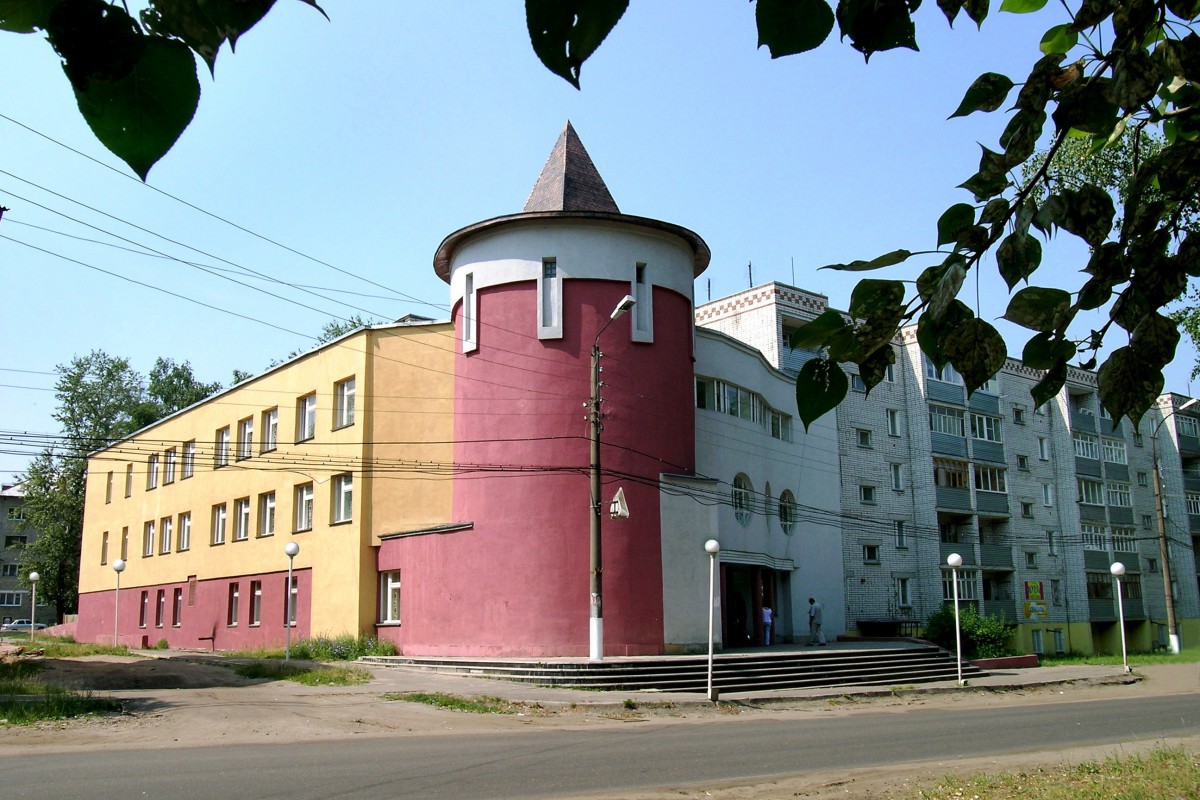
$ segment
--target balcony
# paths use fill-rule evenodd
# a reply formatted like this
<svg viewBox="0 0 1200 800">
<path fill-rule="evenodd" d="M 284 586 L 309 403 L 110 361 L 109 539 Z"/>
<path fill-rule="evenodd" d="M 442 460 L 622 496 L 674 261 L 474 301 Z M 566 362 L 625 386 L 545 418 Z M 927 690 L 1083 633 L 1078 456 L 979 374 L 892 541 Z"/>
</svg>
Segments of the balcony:
<svg viewBox="0 0 1200 800">
<path fill-rule="evenodd" d="M 977 513 L 981 515 L 1001 515 L 1005 516 L 1009 515 L 1008 498 L 1007 494 L 985 491 L 978 491 L 976 494 L 976 501 Z"/>
<path fill-rule="evenodd" d="M 1091 621 L 1110 621 L 1115 622 L 1118 618 L 1116 601 L 1113 597 L 1104 599 L 1088 599 L 1088 606 L 1089 617 Z"/>
<path fill-rule="evenodd" d="M 1097 429 L 1096 419 L 1094 415 L 1089 412 L 1080 410 L 1073 405 L 1070 413 L 1072 430 L 1081 432 L 1096 433 Z"/>
<path fill-rule="evenodd" d="M 941 563 L 945 564 L 948 556 L 954 553 L 958 553 L 962 558 L 964 566 L 973 566 L 977 564 L 974 552 L 974 547 L 970 544 L 964 542 L 954 543 L 949 543 L 941 542 L 940 549 Z"/>
<path fill-rule="evenodd" d="M 971 504 L 970 491 L 964 488 L 936 487 L 936 504 L 939 509 L 970 512 L 972 508 Z"/>
<path fill-rule="evenodd" d="M 981 615 L 998 617 L 1008 623 L 1017 623 L 1017 615 L 1015 602 L 1011 599 L 1007 600 L 998 600 L 978 601 L 978 611 Z"/>
<path fill-rule="evenodd" d="M 980 562 L 982 567 L 991 568 L 1013 569 L 1014 564 L 1012 553 L 1012 549 L 1009 545 L 995 544 L 980 544 Z"/>
</svg>

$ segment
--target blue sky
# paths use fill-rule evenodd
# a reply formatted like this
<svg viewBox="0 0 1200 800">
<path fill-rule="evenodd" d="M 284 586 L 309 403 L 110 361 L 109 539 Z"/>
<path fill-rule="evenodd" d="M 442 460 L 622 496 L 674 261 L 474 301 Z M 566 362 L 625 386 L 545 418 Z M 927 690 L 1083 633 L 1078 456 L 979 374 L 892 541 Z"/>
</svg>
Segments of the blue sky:
<svg viewBox="0 0 1200 800">
<path fill-rule="evenodd" d="M 475 221 L 520 210 L 565 120 L 571 119 L 623 212 L 684 224 L 706 238 L 713 263 L 695 285 L 698 303 L 748 287 L 750 262 L 755 284 L 780 279 L 819 292 L 844 309 L 857 276 L 816 270 L 829 263 L 871 258 L 896 248 L 934 249 L 936 219 L 946 207 L 972 199 L 956 186 L 976 171 L 980 143 L 993 147 L 1006 118 L 1001 112 L 947 121 L 971 81 L 984 71 L 1004 72 L 1019 82 L 1037 57 L 1040 33 L 1060 20 L 1052 14 L 995 14 L 979 32 L 965 17 L 951 31 L 933 2 L 917 12 L 919 51 L 877 53 L 869 64 L 835 36 L 816 52 L 773 61 L 757 44 L 752 2 L 635 0 L 615 31 L 583 68 L 581 92 L 545 70 L 530 49 L 520 0 L 447 0 L 437 3 L 325 3 L 331 22 L 300 2 L 281 0 L 263 22 L 218 58 L 215 81 L 201 68 L 202 99 L 195 120 L 144 185 L 91 138 L 55 56 L 40 35 L 0 34 L 0 74 L 6 74 L 0 111 L 0 204 L 10 208 L 0 232 L 0 251 L 5 296 L 0 363 L 0 430 L 55 432 L 52 367 L 95 348 L 127 357 L 144 373 L 159 355 L 190 361 L 201 380 L 227 382 L 234 367 L 253 372 L 309 341 L 329 318 L 356 313 L 390 319 L 409 313 L 446 317 L 447 287 L 432 273 L 432 255 L 444 235 Z M 274 298 L 186 265 L 83 240 L 136 247 L 113 234 L 212 270 L 254 270 L 290 284 L 314 287 L 324 298 L 243 275 L 236 279 L 283 296 Z M 1065 235 L 1047 246 L 1038 284 L 1075 285 L 1086 254 Z M 962 297 L 989 320 L 1003 314 L 1008 292 L 990 268 Z M 1194 351 L 1185 343 L 1168 374 L 1168 388 L 1186 393 Z M 104 270 L 266 323 L 259 324 L 96 271 Z M 169 198 L 169 194 L 292 249 L 284 250 Z M 916 261 L 878 276 L 911 279 L 931 261 Z M 24 468 L 24 456 L 0 454 L 0 477 Z M 92 157 L 111 170 L 30 132 L 29 128 Z M 1001 328 L 1018 356 L 1020 331 Z"/>
</svg>

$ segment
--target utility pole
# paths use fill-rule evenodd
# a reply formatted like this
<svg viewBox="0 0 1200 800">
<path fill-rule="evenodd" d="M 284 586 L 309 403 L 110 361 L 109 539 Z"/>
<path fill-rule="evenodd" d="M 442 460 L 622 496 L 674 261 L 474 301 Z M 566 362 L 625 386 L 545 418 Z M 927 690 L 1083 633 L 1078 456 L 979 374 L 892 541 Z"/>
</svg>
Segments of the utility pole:
<svg viewBox="0 0 1200 800">
<path fill-rule="evenodd" d="M 1169 647 L 1171 654 L 1178 654 L 1180 650 L 1179 640 L 1176 624 L 1176 618 L 1169 553 L 1169 546 L 1166 534 L 1161 472 L 1157 452 L 1157 428 L 1152 439 L 1152 451 L 1154 478 L 1154 486 L 1157 520 L 1157 526 L 1162 574 L 1164 585 Z"/>
</svg>

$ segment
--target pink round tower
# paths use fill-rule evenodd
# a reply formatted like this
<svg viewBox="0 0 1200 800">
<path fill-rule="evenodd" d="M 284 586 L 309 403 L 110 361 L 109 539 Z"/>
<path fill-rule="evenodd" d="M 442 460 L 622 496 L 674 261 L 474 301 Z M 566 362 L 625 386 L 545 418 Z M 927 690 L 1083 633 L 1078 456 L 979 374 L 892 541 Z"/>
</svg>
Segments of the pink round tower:
<svg viewBox="0 0 1200 800">
<path fill-rule="evenodd" d="M 566 124 L 522 212 L 476 223 L 448 235 L 435 253 L 434 270 L 450 285 L 456 336 L 453 519 L 465 527 L 452 535 L 413 538 L 394 556 L 410 565 L 405 590 L 436 594 L 437 614 L 422 614 L 402 636 L 403 652 L 469 655 L 579 656 L 662 654 L 664 649 L 660 482 L 662 473 L 692 473 L 694 465 L 693 281 L 709 264 L 709 248 L 697 234 L 673 224 L 621 213 L 570 123 Z M 609 508 L 620 488 L 629 517 L 611 517 Z M 593 386 L 593 344 L 601 352 L 599 385 Z M 613 315 L 628 295 L 635 301 L 628 313 Z M 599 516 L 592 494 L 599 475 Z"/>
</svg>

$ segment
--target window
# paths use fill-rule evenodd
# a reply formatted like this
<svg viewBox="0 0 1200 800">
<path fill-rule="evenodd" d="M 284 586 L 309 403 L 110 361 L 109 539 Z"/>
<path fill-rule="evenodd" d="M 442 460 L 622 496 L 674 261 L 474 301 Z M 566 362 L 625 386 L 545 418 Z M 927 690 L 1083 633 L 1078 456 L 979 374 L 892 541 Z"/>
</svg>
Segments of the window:
<svg viewBox="0 0 1200 800">
<path fill-rule="evenodd" d="M 122 528 L 121 551 L 120 559 L 124 560 L 128 560 L 129 544 L 129 530 L 127 526 Z"/>
<path fill-rule="evenodd" d="M 885 381 L 888 382 L 893 383 L 896 381 L 894 363 L 888 363 L 885 368 Z"/>
<path fill-rule="evenodd" d="M 1131 507 L 1130 485 L 1123 483 L 1108 483 L 1106 487 L 1106 497 L 1108 506 L 1123 507 Z"/>
<path fill-rule="evenodd" d="M 1096 437 L 1087 433 L 1075 432 L 1073 438 L 1075 455 L 1080 458 L 1095 459 L 1099 459 L 1099 453 Z"/>
<path fill-rule="evenodd" d="M 866 393 L 866 385 L 860 374 L 851 374 L 849 377 L 852 391 Z"/>
<path fill-rule="evenodd" d="M 791 534 L 797 517 L 797 509 L 796 502 L 793 495 L 790 490 L 786 490 L 780 494 L 778 507 L 780 524 L 782 529 L 785 534 Z"/>
<path fill-rule="evenodd" d="M 143 589 L 140 594 L 139 627 L 144 628 L 146 627 L 149 613 L 149 592 Z"/>
<path fill-rule="evenodd" d="M 791 417 L 770 407 L 760 395 L 735 385 L 713 379 L 699 378 L 696 382 L 696 408 L 717 411 L 754 422 L 767 429 L 772 437 L 784 441 L 791 441 L 792 423 Z"/>
<path fill-rule="evenodd" d="M 1022 471 L 1029 471 L 1030 469 L 1029 459 L 1028 456 L 1022 455 L 1018 455 L 1017 458 L 1018 469 Z"/>
<path fill-rule="evenodd" d="M 1025 567 L 1028 569 L 1036 569 L 1038 565 L 1037 562 L 1037 553 L 1034 551 L 1025 551 Z"/>
<path fill-rule="evenodd" d="M 1158 572 L 1158 560 L 1155 558 L 1147 558 L 1146 561 L 1147 572 L 1154 573 Z"/>
<path fill-rule="evenodd" d="M 1046 535 L 1048 552 L 1049 556 L 1058 556 L 1058 537 L 1055 531 L 1046 531 Z"/>
<path fill-rule="evenodd" d="M 1107 552 L 1107 537 L 1105 528 L 1103 526 L 1088 524 L 1081 524 L 1081 530 L 1084 550 L 1103 552 Z"/>
<path fill-rule="evenodd" d="M 217 430 L 215 436 L 214 467 L 226 467 L 229 463 L 230 431 L 229 425 Z"/>
<path fill-rule="evenodd" d="M 461 315 L 462 323 L 463 352 L 469 352 L 475 350 L 477 346 L 476 339 L 476 296 L 474 288 L 474 277 L 472 273 L 466 273 L 464 277 L 464 286 Z"/>
<path fill-rule="evenodd" d="M 999 382 L 995 375 L 984 381 L 982 385 L 976 390 L 983 393 L 996 395 L 999 394 Z"/>
<path fill-rule="evenodd" d="M 267 452 L 275 450 L 278 445 L 278 408 L 272 408 L 262 413 L 261 452 Z"/>
<path fill-rule="evenodd" d="M 1052 507 L 1054 504 L 1054 485 L 1049 483 L 1043 483 L 1041 487 L 1042 491 L 1042 502 L 1045 507 Z"/>
<path fill-rule="evenodd" d="M 936 367 L 928 357 L 924 356 L 925 373 L 927 378 L 960 385 L 963 383 L 961 376 L 948 364 L 940 368 Z"/>
<path fill-rule="evenodd" d="M 958 596 L 960 600 L 972 601 L 976 599 L 976 570 L 958 569 Z M 942 570 L 942 578 L 943 600 L 952 602 L 954 588 L 952 580 L 953 570 Z"/>
<path fill-rule="evenodd" d="M 1151 515 L 1147 514 L 1143 514 L 1141 517 L 1141 523 L 1142 527 L 1147 529 L 1151 528 L 1152 524 L 1152 519 Z"/>
<path fill-rule="evenodd" d="M 299 577 L 293 575 L 289 585 L 285 578 L 285 606 L 284 610 L 285 618 L 285 625 L 292 626 L 296 626 L 299 588 L 298 590 Z"/>
<path fill-rule="evenodd" d="M 224 543 L 226 538 L 226 533 L 227 509 L 226 504 L 213 505 L 212 513 L 211 542 L 212 545 L 220 545 Z"/>
<path fill-rule="evenodd" d="M 1000 418 L 971 413 L 971 423 L 972 439 L 994 442 L 1002 442 Z"/>
<path fill-rule="evenodd" d="M 240 587 L 238 582 L 231 582 L 228 587 L 227 610 L 227 625 L 231 627 L 237 626 L 238 622 L 239 591 Z"/>
<path fill-rule="evenodd" d="M 968 482 L 967 463 L 948 459 L 936 458 L 933 460 L 934 466 L 935 485 L 939 488 L 962 489 L 967 488 Z"/>
<path fill-rule="evenodd" d="M 380 603 L 380 622 L 387 624 L 399 624 L 401 620 L 401 575 L 400 571 L 381 572 Z"/>
<path fill-rule="evenodd" d="M 1190 515 L 1200 514 L 1200 493 L 1192 492 L 1186 492 L 1185 497 L 1187 512 Z"/>
<path fill-rule="evenodd" d="M 316 413 L 316 394 L 312 393 L 297 399 L 297 429 L 296 438 L 297 442 L 311 440 L 315 435 Z"/>
<path fill-rule="evenodd" d="M 6 592 L 0 592 L 0 606 L 11 607 L 20 607 L 25 605 L 24 596 L 25 592 L 18 591 Z"/>
<path fill-rule="evenodd" d="M 1100 418 L 1106 420 L 1111 421 L 1112 417 L 1111 413 L 1102 405 L 1100 405 L 1099 412 Z"/>
<path fill-rule="evenodd" d="M 1045 461 L 1049 460 L 1049 443 L 1047 437 L 1038 437 L 1038 454 L 1039 460 Z"/>
<path fill-rule="evenodd" d="M 160 547 L 159 552 L 163 555 L 170 554 L 174 543 L 173 524 L 173 518 L 169 516 L 160 519 Z"/>
<path fill-rule="evenodd" d="M 1193 437 L 1193 438 L 1200 437 L 1200 425 L 1195 417 L 1181 415 L 1177 415 L 1176 418 L 1179 435 Z"/>
<path fill-rule="evenodd" d="M 1089 416 L 1094 416 L 1094 412 L 1091 406 L 1091 395 L 1077 394 L 1071 394 L 1069 398 L 1071 409 L 1073 413 Z"/>
<path fill-rule="evenodd" d="M 938 406 L 929 406 L 931 432 L 938 433 L 959 437 L 965 437 L 965 425 L 964 414 L 961 410 Z"/>
<path fill-rule="evenodd" d="M 912 607 L 910 583 L 910 578 L 906 577 L 896 578 L 896 596 L 899 607 L 904 608 Z"/>
<path fill-rule="evenodd" d="M 907 548 L 907 532 L 905 522 L 901 520 L 893 521 L 895 547 L 899 549 Z"/>
<path fill-rule="evenodd" d="M 335 412 L 334 427 L 339 428 L 353 425 L 355 421 L 355 378 L 351 377 L 335 384 Z"/>
<path fill-rule="evenodd" d="M 172 614 L 172 627 L 180 627 L 182 620 L 183 596 L 183 589 L 178 587 L 173 589 Z"/>
<path fill-rule="evenodd" d="M 856 436 L 858 448 L 872 448 L 872 431 L 868 429 L 856 429 Z"/>
<path fill-rule="evenodd" d="M 1077 478 L 1077 483 L 1079 499 L 1079 503 L 1094 505 L 1103 505 L 1104 501 L 1103 494 L 1103 486 L 1102 482 L 1081 478 Z"/>
<path fill-rule="evenodd" d="M 155 521 L 148 521 L 144 523 L 143 536 L 143 548 L 142 553 L 143 557 L 148 557 L 153 556 L 154 552 L 155 526 Z"/>
<path fill-rule="evenodd" d="M 1026 425 L 1026 413 L 1024 408 L 1019 406 L 1013 406 L 1012 411 L 1013 423 L 1017 425 Z"/>
<path fill-rule="evenodd" d="M 1137 482 L 1138 486 L 1144 487 L 1148 487 L 1148 476 L 1146 472 L 1137 472 Z"/>
<path fill-rule="evenodd" d="M 1114 598 L 1113 589 L 1112 578 L 1109 573 L 1089 572 L 1086 575 L 1087 596 L 1089 600 L 1110 600 Z"/>
<path fill-rule="evenodd" d="M 19 547 L 27 543 L 27 537 L 23 535 L 6 535 L 5 540 L 4 549 Z"/>
<path fill-rule="evenodd" d="M 1062 583 L 1061 579 L 1051 579 L 1050 583 L 1052 604 L 1056 606 L 1062 606 Z"/>
<path fill-rule="evenodd" d="M 635 267 L 632 294 L 636 302 L 633 312 L 635 340 L 640 341 L 649 341 L 649 335 L 652 331 L 652 289 L 647 277 L 647 265 L 643 263 L 636 263 Z"/>
<path fill-rule="evenodd" d="M 976 465 L 974 469 L 975 487 L 977 491 L 1000 493 L 1006 493 L 1005 469 L 995 468 Z"/>
<path fill-rule="evenodd" d="M 313 485 L 311 482 L 295 487 L 295 531 L 301 531 L 311 530 L 313 522 Z"/>
<path fill-rule="evenodd" d="M 1134 432 L 1134 442 L 1135 446 L 1140 447 L 1144 445 L 1143 435 L 1139 432 Z"/>
<path fill-rule="evenodd" d="M 751 513 L 750 507 L 752 487 L 748 477 L 743 474 L 739 474 L 734 478 L 732 493 L 732 504 L 736 521 L 743 526 L 749 525 Z"/>
<path fill-rule="evenodd" d="M 147 490 L 152 490 L 157 488 L 158 484 L 159 455 L 155 454 L 150 456 L 147 460 Z"/>
<path fill-rule="evenodd" d="M 545 258 L 542 262 L 542 272 L 537 286 L 539 305 L 539 336 L 552 336 L 556 334 L 561 335 L 561 276 L 557 268 L 557 262 L 555 258 Z"/>
<path fill-rule="evenodd" d="M 108 504 L 112 502 L 113 493 L 114 477 L 113 471 L 109 471 L 107 474 L 105 497 L 105 503 Z"/>
<path fill-rule="evenodd" d="M 262 596 L 262 583 L 259 579 L 250 582 L 251 602 L 249 613 L 249 626 L 259 626 L 261 622 Z"/>
<path fill-rule="evenodd" d="M 1132 553 L 1136 554 L 1138 551 L 1136 541 L 1135 532 L 1132 528 L 1124 527 L 1114 527 L 1111 532 L 1112 542 L 1114 552 L 1119 553 Z"/>
<path fill-rule="evenodd" d="M 164 624 L 166 595 L 164 589 L 160 589 L 156 591 L 155 618 L 155 627 L 161 628 Z"/>
<path fill-rule="evenodd" d="M 237 460 L 242 460 L 250 458 L 253 454 L 254 421 L 253 417 L 248 417 L 238 422 Z"/>
<path fill-rule="evenodd" d="M 131 497 L 132 493 L 133 477 L 133 464 L 126 464 L 125 489 L 124 497 L 128 498 Z"/>
<path fill-rule="evenodd" d="M 1043 637 L 1043 631 L 1039 629 L 1035 629 L 1031 631 L 1031 652 L 1039 655 L 1044 653 Z"/>
<path fill-rule="evenodd" d="M 898 409 L 885 409 L 886 426 L 887 432 L 889 436 L 900 436 L 900 419 Z"/>
<path fill-rule="evenodd" d="M 178 520 L 178 532 L 177 551 L 186 551 L 190 549 L 191 521 L 191 516 L 190 512 L 180 513 Z"/>
<path fill-rule="evenodd" d="M 250 502 L 249 498 L 241 498 L 234 501 L 235 528 L 234 535 L 234 541 L 245 541 L 248 539 L 250 527 Z"/>
<path fill-rule="evenodd" d="M 863 559 L 864 563 L 873 564 L 878 564 L 880 559 L 879 554 L 880 546 L 873 544 L 867 544 L 862 546 Z"/>
<path fill-rule="evenodd" d="M 109 531 L 103 531 L 102 536 L 100 565 L 107 565 L 108 561 L 109 535 Z M 7 570 L 10 565 L 4 565 L 5 572 L 4 577 L 9 577 Z M 11 565 L 13 568 L 13 575 L 16 575 L 16 565 Z"/>
<path fill-rule="evenodd" d="M 898 491 L 904 490 L 903 465 L 899 463 L 890 463 L 889 468 L 891 484 L 892 489 Z"/>
<path fill-rule="evenodd" d="M 1119 439 L 1114 439 L 1104 438 L 1102 441 L 1102 450 L 1103 460 L 1108 463 L 1119 464 L 1123 465 L 1127 464 L 1127 452 L 1125 442 Z"/>
<path fill-rule="evenodd" d="M 864 504 L 872 505 L 876 503 L 876 486 L 860 485 L 859 492 L 860 502 Z"/>
<path fill-rule="evenodd" d="M 1030 502 L 1021 501 L 1021 517 L 1031 519 L 1034 515 L 1034 504 Z"/>
<path fill-rule="evenodd" d="M 332 487 L 333 497 L 333 521 L 337 523 L 351 521 L 353 514 L 353 476 L 349 474 L 335 476 Z"/>
<path fill-rule="evenodd" d="M 275 531 L 275 515 L 276 499 L 274 491 L 259 495 L 259 504 L 258 537 L 272 536 Z"/>
<path fill-rule="evenodd" d="M 182 479 L 190 478 L 194 475 L 195 453 L 195 441 L 189 441 L 184 444 L 182 470 Z"/>
<path fill-rule="evenodd" d="M 165 452 L 164 473 L 164 484 L 171 484 L 175 482 L 176 474 L 177 450 L 174 448 L 170 448 Z"/>
</svg>

